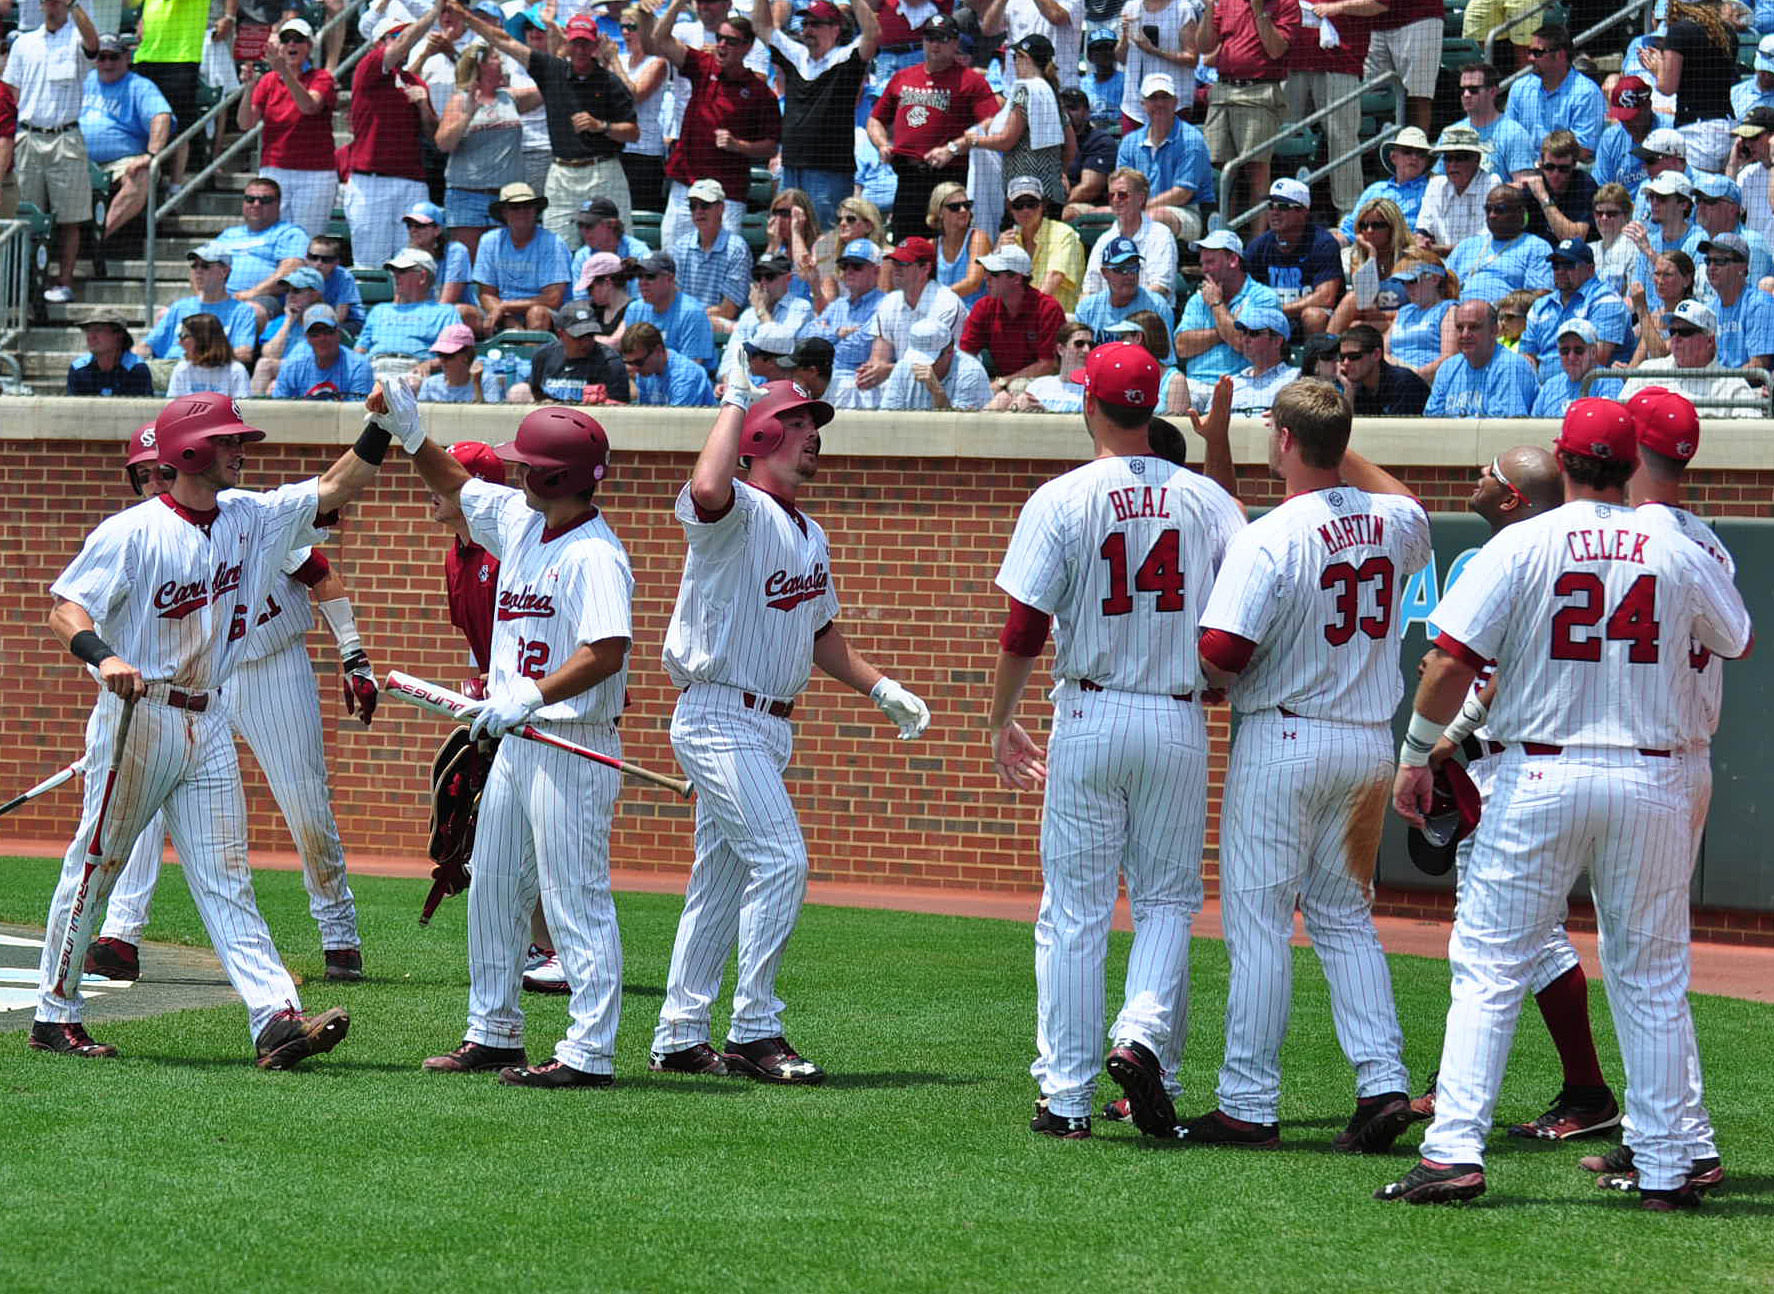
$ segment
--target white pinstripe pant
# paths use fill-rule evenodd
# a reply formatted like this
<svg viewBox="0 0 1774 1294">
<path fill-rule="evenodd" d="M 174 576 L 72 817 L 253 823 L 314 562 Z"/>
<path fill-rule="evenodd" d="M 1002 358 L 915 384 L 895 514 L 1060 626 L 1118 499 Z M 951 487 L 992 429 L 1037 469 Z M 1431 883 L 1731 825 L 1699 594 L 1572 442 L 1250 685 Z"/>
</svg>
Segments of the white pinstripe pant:
<svg viewBox="0 0 1774 1294">
<path fill-rule="evenodd" d="M 670 736 L 675 756 L 697 789 L 695 840 L 696 856 L 674 945 L 665 997 L 655 1035 L 654 1050 L 667 1053 L 711 1040 L 711 1013 L 729 953 L 739 950 L 728 1039 L 739 1044 L 783 1035 L 783 1004 L 774 991 L 778 970 L 805 898 L 809 865 L 804 838 L 783 778 L 793 748 L 790 722 L 745 707 L 737 689 L 698 683 L 678 697 Z"/>
<path fill-rule="evenodd" d="M 1640 1183 L 1647 1189 L 1671 1189 L 1683 1182 L 1694 1156 L 1685 1121 L 1694 1118 L 1700 1077 L 1687 996 L 1689 977 L 1688 885 L 1694 859 L 1694 806 L 1689 777 L 1675 761 L 1621 749 L 1569 748 L 1557 756 L 1529 756 L 1513 745 L 1500 759 L 1492 801 L 1481 823 L 1450 945 L 1453 983 L 1433 1122 L 1421 1148 L 1425 1157 L 1444 1162 L 1480 1163 L 1531 967 L 1579 872 L 1588 867 L 1601 931 L 1603 969 L 1628 1081 L 1627 1107 Z"/>
<path fill-rule="evenodd" d="M 259 174 L 278 183 L 282 191 L 281 211 L 283 219 L 302 228 L 311 239 L 323 235 L 330 221 L 338 190 L 337 173 L 333 170 L 301 170 L 269 166 L 260 168 Z"/>
<path fill-rule="evenodd" d="M 295 985 L 282 965 L 255 901 L 247 857 L 245 805 L 227 710 L 218 702 L 199 715 L 147 700 L 138 702 L 105 823 L 106 861 L 91 877 L 86 911 L 95 912 L 103 904 L 123 865 L 122 842 L 135 840 L 150 819 L 162 811 L 204 926 L 233 987 L 246 1003 L 254 1038 L 284 1007 L 300 1007 Z M 83 815 L 49 909 L 37 1019 L 54 1022 L 78 1021 L 82 1005 L 77 986 L 95 922 L 81 921 L 62 994 L 56 991 L 55 980 L 59 951 L 83 876 L 86 853 L 103 796 L 105 774 L 123 702 L 106 692 L 95 705 L 87 727 L 87 755 Z"/>
<path fill-rule="evenodd" d="M 355 174 L 340 191 L 339 198 L 349 228 L 353 264 L 381 269 L 385 261 L 407 244 L 402 217 L 413 205 L 428 200 L 428 190 L 424 181 L 392 176 Z"/>
<path fill-rule="evenodd" d="M 1108 939 L 1119 880 L 1125 874 L 1134 929 L 1122 1008 L 1109 1034 L 1117 1042 L 1140 1041 L 1156 1053 L 1171 1091 L 1186 1034 L 1190 934 L 1203 900 L 1200 865 L 1206 818 L 1207 745 L 1204 718 L 1198 706 L 1167 697 L 1115 691 L 1085 692 L 1070 682 L 1054 690 L 1055 718 L 1047 753 L 1048 773 L 1041 838 L 1044 890 L 1035 928 L 1035 965 L 1038 995 L 1037 1056 L 1029 1069 L 1056 1115 L 1088 1116 L 1104 1055 Z"/>
<path fill-rule="evenodd" d="M 1280 1051 L 1290 1022 L 1292 961 L 1289 945 L 1296 903 L 1327 979 L 1337 1040 L 1356 1073 L 1357 1097 L 1409 1090 L 1403 1045 L 1387 962 L 1372 920 L 1372 876 L 1393 770 L 1389 727 L 1288 717 L 1271 709 L 1242 716 L 1228 771 L 1222 821 L 1221 903 L 1231 971 L 1226 1014 L 1226 1050 L 1218 1087 L 1219 1107 L 1231 1117 L 1263 1124 L 1278 1120 L 1281 1084 Z"/>
<path fill-rule="evenodd" d="M 354 895 L 349 888 L 342 840 L 331 806 L 315 671 L 301 638 L 267 656 L 241 665 L 226 688 L 233 728 L 244 737 L 263 771 L 301 857 L 311 913 L 318 925 L 323 950 L 359 948 Z M 162 859 L 163 825 L 157 816 L 139 836 L 112 894 L 101 935 L 138 945 L 149 921 L 152 897 Z"/>
<path fill-rule="evenodd" d="M 565 1065 L 584 1072 L 612 1074 L 621 1003 L 622 951 L 609 874 L 610 831 L 621 778 L 616 770 L 531 741 L 510 737 L 500 742 L 483 794 L 472 858 L 468 906 L 470 987 L 467 1041 L 508 1049 L 523 1043 L 524 1017 L 520 1004 L 523 960 L 538 892 L 570 987 L 568 1033 L 553 1054 Z M 619 759 L 622 746 L 615 726 L 607 724 L 550 722 L 551 732 Z"/>
</svg>

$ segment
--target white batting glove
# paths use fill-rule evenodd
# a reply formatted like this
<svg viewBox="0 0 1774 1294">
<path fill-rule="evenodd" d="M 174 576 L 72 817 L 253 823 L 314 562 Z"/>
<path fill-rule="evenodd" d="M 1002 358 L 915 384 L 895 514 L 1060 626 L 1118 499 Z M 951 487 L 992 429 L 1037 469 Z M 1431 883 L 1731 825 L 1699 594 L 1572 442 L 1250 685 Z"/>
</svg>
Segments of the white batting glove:
<svg viewBox="0 0 1774 1294">
<path fill-rule="evenodd" d="M 486 699 L 475 702 L 458 714 L 458 720 L 471 718 L 470 735 L 473 740 L 500 738 L 523 726 L 534 712 L 543 706 L 544 699 L 535 681 L 527 677 L 518 677 L 506 687 L 493 691 Z"/>
<path fill-rule="evenodd" d="M 899 729 L 900 740 L 915 739 L 927 729 L 931 717 L 929 708 L 919 697 L 890 678 L 884 676 L 871 690 L 869 697 Z"/>
<path fill-rule="evenodd" d="M 742 374 L 738 379 L 727 384 L 721 402 L 722 406 L 731 406 L 745 413 L 766 392 L 753 385 L 750 374 Z"/>
<path fill-rule="evenodd" d="M 409 455 L 417 452 L 427 436 L 420 419 L 418 404 L 413 388 L 404 380 L 397 379 L 384 383 L 383 392 L 389 411 L 384 425 Z"/>
</svg>

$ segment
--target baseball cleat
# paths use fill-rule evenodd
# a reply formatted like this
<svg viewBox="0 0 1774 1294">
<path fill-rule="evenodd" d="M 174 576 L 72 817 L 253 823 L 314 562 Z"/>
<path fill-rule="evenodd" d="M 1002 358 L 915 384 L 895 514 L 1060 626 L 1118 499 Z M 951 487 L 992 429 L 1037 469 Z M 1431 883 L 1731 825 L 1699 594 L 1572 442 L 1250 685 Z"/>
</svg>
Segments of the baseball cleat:
<svg viewBox="0 0 1774 1294">
<path fill-rule="evenodd" d="M 290 1069 L 308 1057 L 329 1052 L 347 1035 L 350 1020 L 348 1013 L 340 1008 L 333 1008 L 313 1016 L 304 1015 L 292 1007 L 276 1015 L 260 1033 L 256 1041 L 258 1067 L 273 1070 Z"/>
<path fill-rule="evenodd" d="M 1643 1210 L 1651 1212 L 1673 1212 L 1698 1208 L 1702 1201 L 1702 1192 L 1695 1189 L 1687 1182 L 1682 1187 L 1667 1190 L 1639 1189 L 1640 1205 Z"/>
<path fill-rule="evenodd" d="M 1411 1101 L 1410 1106 L 1412 1121 L 1428 1121 L 1434 1118 L 1439 1075 L 1438 1071 L 1430 1076 L 1426 1089 L 1422 1095 Z"/>
<path fill-rule="evenodd" d="M 1615 1147 L 1604 1154 L 1583 1156 L 1578 1162 L 1578 1167 L 1587 1172 L 1611 1174 L 1632 1173 L 1636 1178 L 1636 1170 L 1634 1166 L 1634 1152 L 1623 1144 Z"/>
<path fill-rule="evenodd" d="M 1180 1135 L 1179 1120 L 1172 1099 L 1163 1084 L 1162 1068 L 1156 1056 L 1148 1047 L 1138 1042 L 1126 1042 L 1116 1046 L 1107 1056 L 1106 1069 L 1124 1092 L 1130 1119 L 1141 1132 L 1148 1136 L 1174 1140 Z"/>
<path fill-rule="evenodd" d="M 1421 1159 L 1404 1178 L 1388 1184 L 1373 1194 L 1376 1200 L 1392 1202 L 1403 1201 L 1414 1204 L 1449 1203 L 1473 1199 L 1485 1192 L 1486 1186 L 1482 1164 L 1443 1164 Z"/>
<path fill-rule="evenodd" d="M 29 1049 L 78 1056 L 85 1058 L 116 1058 L 119 1054 L 117 1047 L 95 1042 L 79 1022 L 58 1023 L 34 1020 L 28 1040 Z"/>
<path fill-rule="evenodd" d="M 820 1067 L 798 1055 L 783 1036 L 742 1043 L 727 1040 L 722 1058 L 730 1074 L 752 1077 L 761 1081 L 797 1085 L 817 1085 L 827 1077 Z"/>
<path fill-rule="evenodd" d="M 338 982 L 361 981 L 365 979 L 361 951 L 356 948 L 326 950 L 323 955 L 325 964 L 324 977 L 327 981 Z"/>
<path fill-rule="evenodd" d="M 1090 1115 L 1076 1116 L 1066 1116 L 1053 1113 L 1046 1098 L 1035 1101 L 1034 1114 L 1029 1124 L 1031 1132 L 1057 1139 L 1070 1140 L 1081 1140 L 1092 1137 Z"/>
<path fill-rule="evenodd" d="M 1622 1121 L 1621 1112 L 1611 1092 L 1604 1088 L 1593 1094 L 1587 1090 L 1566 1087 L 1548 1110 L 1531 1122 L 1513 1125 L 1508 1130 L 1509 1135 L 1520 1138 L 1562 1141 L 1593 1135 L 1619 1126 Z"/>
<path fill-rule="evenodd" d="M 563 966 L 554 950 L 531 945 L 526 961 L 522 984 L 525 991 L 543 994 L 568 994 L 570 989 Z"/>
<path fill-rule="evenodd" d="M 527 1054 L 522 1046 L 510 1048 L 493 1047 L 465 1040 L 459 1047 L 447 1054 L 430 1057 L 423 1062 L 422 1069 L 434 1072 L 480 1072 L 527 1066 Z"/>
<path fill-rule="evenodd" d="M 1183 1124 L 1179 1130 L 1179 1139 L 1187 1143 L 1214 1146 L 1228 1146 L 1258 1150 L 1276 1149 L 1280 1143 L 1279 1127 L 1277 1123 L 1257 1124 L 1231 1118 L 1217 1108 L 1207 1114 Z"/>
<path fill-rule="evenodd" d="M 89 946 L 83 965 L 84 973 L 119 981 L 137 981 L 140 976 L 139 952 L 137 946 L 123 940 L 101 936 Z"/>
<path fill-rule="evenodd" d="M 1623 1146 L 1616 1149 L 1620 1154 L 1603 1157 L 1586 1157 L 1581 1163 L 1586 1167 L 1593 1163 L 1613 1165 L 1596 1177 L 1597 1189 L 1618 1191 L 1624 1193 L 1639 1189 L 1639 1178 L 1630 1150 Z M 1693 1161 L 1682 1188 L 1701 1196 L 1722 1184 L 1725 1178 L 1720 1157 L 1714 1156 Z"/>
<path fill-rule="evenodd" d="M 614 1085 L 614 1075 L 576 1070 L 555 1058 L 533 1067 L 508 1067 L 500 1070 L 499 1079 L 500 1084 L 537 1088 L 564 1088 L 573 1087 L 606 1088 Z"/>
<path fill-rule="evenodd" d="M 1131 1122 L 1131 1116 L 1128 1098 L 1122 1097 L 1106 1102 L 1101 1112 L 1101 1116 L 1105 1121 L 1121 1123 Z"/>
<path fill-rule="evenodd" d="M 689 1047 L 669 1052 L 650 1052 L 649 1069 L 655 1072 L 724 1076 L 731 1072 L 721 1055 L 709 1043 L 699 1043 Z"/>
<path fill-rule="evenodd" d="M 1408 1125 L 1414 1121 L 1409 1096 L 1404 1092 L 1390 1092 L 1358 1100 L 1356 1108 L 1343 1132 L 1334 1139 L 1333 1146 L 1340 1151 L 1371 1154 L 1385 1153 Z"/>
</svg>

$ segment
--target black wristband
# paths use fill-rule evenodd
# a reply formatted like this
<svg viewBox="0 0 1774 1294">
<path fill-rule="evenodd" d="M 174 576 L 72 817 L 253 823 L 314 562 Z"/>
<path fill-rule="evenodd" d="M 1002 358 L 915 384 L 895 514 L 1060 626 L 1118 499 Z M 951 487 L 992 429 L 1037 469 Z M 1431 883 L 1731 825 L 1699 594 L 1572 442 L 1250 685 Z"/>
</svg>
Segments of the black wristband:
<svg viewBox="0 0 1774 1294">
<path fill-rule="evenodd" d="M 392 440 L 391 433 L 382 427 L 366 425 L 352 449 L 361 459 L 373 466 L 381 466 Z"/>
<path fill-rule="evenodd" d="M 84 630 L 76 633 L 70 641 L 69 648 L 74 656 L 96 667 L 104 660 L 116 654 L 114 650 L 92 630 Z"/>
</svg>

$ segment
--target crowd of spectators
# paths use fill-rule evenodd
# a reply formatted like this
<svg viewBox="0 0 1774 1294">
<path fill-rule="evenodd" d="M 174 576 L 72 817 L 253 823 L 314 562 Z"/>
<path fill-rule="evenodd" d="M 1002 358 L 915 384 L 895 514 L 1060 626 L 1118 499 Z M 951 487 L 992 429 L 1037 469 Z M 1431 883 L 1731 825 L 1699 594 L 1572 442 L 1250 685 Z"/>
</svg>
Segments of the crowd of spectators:
<svg viewBox="0 0 1774 1294">
<path fill-rule="evenodd" d="M 90 323 L 69 391 L 226 390 L 295 398 L 357 398 L 377 377 L 410 372 L 427 399 L 709 404 L 730 384 L 807 373 L 840 408 L 1056 410 L 1071 405 L 1084 352 L 1116 335 L 1146 343 L 1165 367 L 1167 410 L 1204 409 L 1219 378 L 1232 378 L 1236 411 L 1255 415 L 1300 371 L 1332 375 L 1367 415 L 1558 416 L 1589 379 L 1599 391 L 1666 368 L 1774 366 L 1774 34 L 1740 65 L 1740 34 L 1774 22 L 1735 0 L 1668 0 L 1604 75 L 1560 23 L 1519 23 L 1497 46 L 1506 62 L 1445 69 L 1460 115 L 1435 117 L 1445 12 L 1416 0 L 769 0 L 542 0 L 371 0 L 348 42 L 323 40 L 302 9 L 265 13 L 245 0 L 149 0 L 135 38 L 99 32 L 78 5 L 41 0 L 41 21 L 13 40 L 0 94 L 18 120 L 8 159 L 19 197 L 52 212 L 59 229 L 49 301 L 71 302 L 96 161 L 113 187 L 99 238 L 116 238 L 148 202 L 148 165 L 190 123 L 197 63 L 257 36 L 253 60 L 218 60 L 243 86 L 233 125 L 264 130 L 238 223 L 188 252 L 192 294 L 164 309 L 136 343 L 121 316 Z M 1390 70 L 1403 76 L 1408 111 L 1375 155 L 1338 161 L 1317 183 L 1272 170 L 1272 142 L 1293 122 Z M 1669 380 L 1748 414 L 1757 402 L 1741 377 Z M 1362 106 L 1353 98 L 1322 122 L 1330 158 L 1356 146 Z M 394 296 L 364 312 L 351 267 L 388 271 Z M 517 362 L 480 353 L 510 329 L 523 331 Z M 349 240 L 328 236 L 337 205 Z"/>
</svg>

